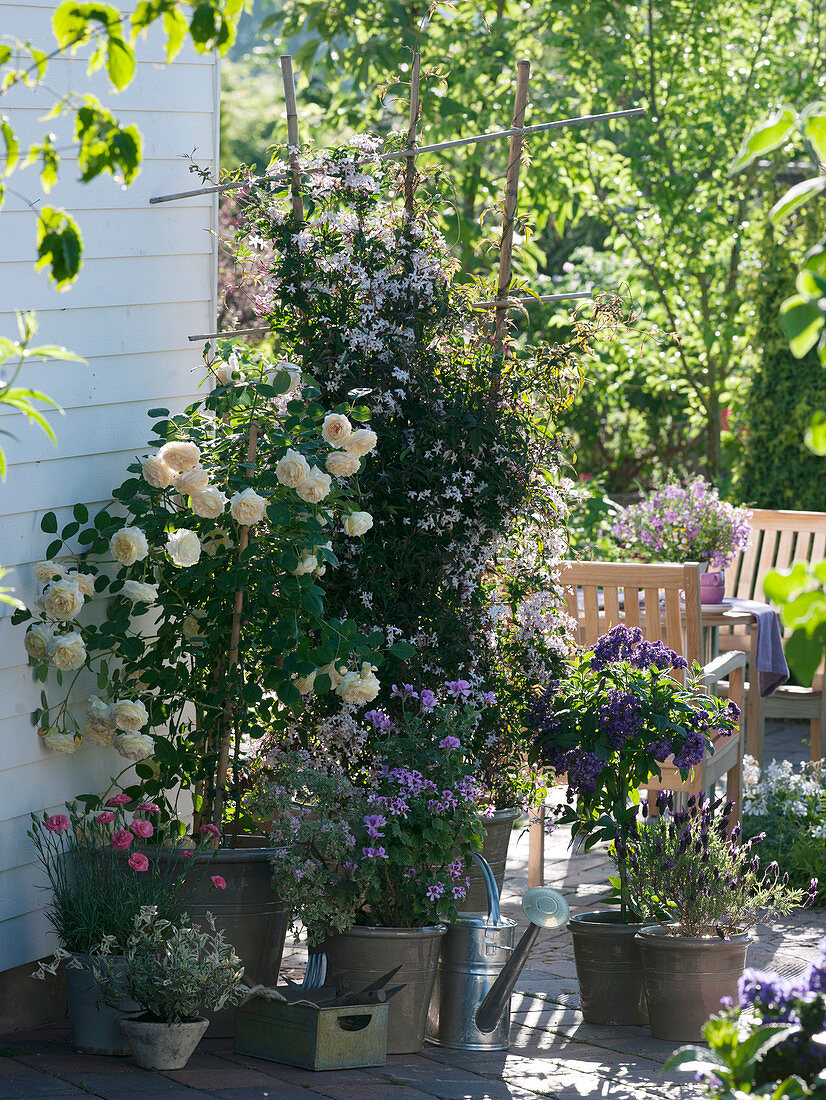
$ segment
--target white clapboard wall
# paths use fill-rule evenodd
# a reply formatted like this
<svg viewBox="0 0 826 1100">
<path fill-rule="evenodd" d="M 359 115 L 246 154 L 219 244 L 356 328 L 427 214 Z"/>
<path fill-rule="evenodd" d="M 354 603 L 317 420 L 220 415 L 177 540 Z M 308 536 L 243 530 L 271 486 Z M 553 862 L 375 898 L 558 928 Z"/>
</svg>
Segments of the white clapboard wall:
<svg viewBox="0 0 826 1100">
<path fill-rule="evenodd" d="M 72 151 L 66 150 L 58 185 L 44 197 L 35 167 L 16 173 L 8 181 L 23 197 L 10 193 L 0 214 L 0 335 L 16 336 L 15 309 L 36 309 L 40 326 L 35 343 L 64 345 L 85 358 L 89 365 L 32 362 L 19 380 L 51 395 L 66 412 L 49 416 L 57 437 L 56 449 L 40 431 L 0 407 L 0 428 L 15 432 L 16 439 L 1 438 L 9 462 L 8 479 L 0 485 L 0 563 L 14 570 L 6 579 L 27 603 L 36 595 L 31 565 L 42 558 L 49 538 L 39 530 L 43 513 L 55 509 L 62 527 L 77 500 L 92 505 L 107 499 L 136 455 L 145 453 L 149 432 L 148 410 L 158 405 L 179 411 L 191 400 L 203 375 L 199 348 L 186 337 L 214 329 L 217 269 L 216 204 L 212 196 L 150 207 L 150 196 L 198 187 L 185 154 L 212 170 L 218 158 L 219 62 L 185 47 L 170 66 L 164 65 L 164 36 L 154 33 L 136 45 L 139 62 L 134 82 L 118 95 L 108 93 L 101 73 L 87 78 L 83 56 L 52 62 L 47 75 L 51 92 L 19 88 L 0 98 L 0 113 L 9 114 L 21 139 L 38 140 L 52 130 L 59 146 L 69 145 L 67 121 L 42 119 L 58 92 L 95 93 L 121 122 L 134 123 L 144 135 L 143 166 L 128 189 L 108 175 L 81 185 Z M 89 746 L 67 756 L 42 749 L 28 715 L 38 704 L 40 686 L 33 683 L 22 642 L 23 627 L 11 628 L 8 608 L 0 603 L 0 972 L 42 956 L 54 946 L 43 908 L 45 897 L 27 833 L 30 811 L 55 810 L 75 794 L 104 789 L 123 761 L 110 750 Z M 75 286 L 59 294 L 34 266 L 36 222 L 25 199 L 64 208 L 73 213 L 84 239 L 84 264 Z M 56 3 L 22 0 L 0 4 L 0 35 L 16 34 L 48 53 L 54 46 L 50 21 Z"/>
</svg>

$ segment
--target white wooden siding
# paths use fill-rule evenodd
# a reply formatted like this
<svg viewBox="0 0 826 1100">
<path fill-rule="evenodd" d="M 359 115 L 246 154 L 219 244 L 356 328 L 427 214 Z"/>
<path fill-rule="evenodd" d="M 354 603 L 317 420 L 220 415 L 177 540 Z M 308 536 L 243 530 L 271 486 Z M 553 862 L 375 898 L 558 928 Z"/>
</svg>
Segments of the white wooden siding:
<svg viewBox="0 0 826 1100">
<path fill-rule="evenodd" d="M 35 166 L 17 174 L 9 182 L 28 198 L 71 211 L 84 239 L 84 264 L 76 285 L 59 295 L 33 266 L 36 221 L 21 198 L 10 194 L 0 215 L 0 334 L 16 336 L 15 309 L 36 309 L 40 326 L 35 343 L 60 343 L 86 358 L 88 365 L 31 362 L 20 380 L 51 395 L 66 411 L 47 414 L 59 440 L 57 448 L 22 419 L 0 408 L 0 429 L 13 430 L 17 440 L 2 439 L 9 463 L 8 481 L 0 486 L 0 563 L 15 570 L 7 580 L 27 602 L 35 595 L 31 564 L 41 559 L 50 537 L 40 533 L 40 518 L 49 509 L 65 524 L 76 500 L 92 505 L 105 501 L 136 455 L 145 453 L 149 430 L 148 409 L 160 405 L 177 411 L 191 401 L 203 376 L 199 349 L 186 336 L 214 328 L 216 287 L 216 204 L 213 198 L 197 198 L 166 206 L 148 206 L 149 196 L 197 187 L 185 154 L 212 169 L 218 161 L 218 59 L 186 49 L 166 68 L 162 34 L 137 41 L 138 65 L 135 81 L 119 95 L 108 94 L 102 74 L 86 77 L 83 54 L 51 64 L 47 83 L 57 92 L 96 93 L 119 121 L 137 126 L 144 137 L 143 167 L 129 189 L 105 176 L 85 185 L 78 183 L 76 158 L 66 150 L 59 183 L 48 197 L 41 194 Z M 53 810 L 78 793 L 104 789 L 121 762 L 110 750 L 91 746 L 68 756 L 43 750 L 28 717 L 39 700 L 40 686 L 33 683 L 22 642 L 23 629 L 10 627 L 9 611 L 0 604 L 0 971 L 41 957 L 54 946 L 43 909 L 44 896 L 27 833 L 30 811 Z M 59 148 L 69 144 L 70 125 L 64 120 L 42 121 L 54 98 L 50 92 L 18 88 L 0 99 L 0 111 L 10 114 L 23 144 L 53 131 Z M 51 16 L 56 4 L 31 0 L 0 2 L 0 33 L 28 39 L 41 48 L 51 42 Z"/>
</svg>

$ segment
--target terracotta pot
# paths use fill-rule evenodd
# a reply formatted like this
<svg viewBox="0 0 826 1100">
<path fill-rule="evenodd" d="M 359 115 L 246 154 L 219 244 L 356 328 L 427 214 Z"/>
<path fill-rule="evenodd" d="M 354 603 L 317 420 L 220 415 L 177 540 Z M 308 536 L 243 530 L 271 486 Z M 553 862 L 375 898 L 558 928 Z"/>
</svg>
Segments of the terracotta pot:
<svg viewBox="0 0 826 1100">
<path fill-rule="evenodd" d="M 625 1026 L 647 1024 L 648 1016 L 638 934 L 645 924 L 623 924 L 620 912 L 593 912 L 571 917 L 569 926 L 571 931 L 584 1021 L 591 1024 Z"/>
</svg>

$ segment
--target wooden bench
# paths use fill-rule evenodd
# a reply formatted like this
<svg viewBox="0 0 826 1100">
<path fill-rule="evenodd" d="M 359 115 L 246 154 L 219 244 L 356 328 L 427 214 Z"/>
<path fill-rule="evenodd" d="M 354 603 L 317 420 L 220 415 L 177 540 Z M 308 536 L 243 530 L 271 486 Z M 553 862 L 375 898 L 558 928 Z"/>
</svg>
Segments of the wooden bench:
<svg viewBox="0 0 826 1100">
<path fill-rule="evenodd" d="M 748 546 L 736 556 L 726 571 L 726 595 L 766 603 L 762 585 L 767 573 L 773 570 L 785 570 L 798 561 L 816 562 L 826 558 L 826 513 L 754 509 L 752 517 L 752 531 Z M 753 670 L 756 647 L 756 628 L 734 627 L 726 631 L 720 630 L 719 647 L 723 651 L 745 649 L 750 653 L 749 680 L 746 686 L 746 728 L 747 750 L 762 766 L 764 759 L 765 722 L 768 717 L 809 720 L 811 759 L 822 759 L 826 722 L 826 706 L 823 689 L 823 665 L 809 688 L 792 685 L 783 685 L 767 698 L 761 698 Z"/>
</svg>

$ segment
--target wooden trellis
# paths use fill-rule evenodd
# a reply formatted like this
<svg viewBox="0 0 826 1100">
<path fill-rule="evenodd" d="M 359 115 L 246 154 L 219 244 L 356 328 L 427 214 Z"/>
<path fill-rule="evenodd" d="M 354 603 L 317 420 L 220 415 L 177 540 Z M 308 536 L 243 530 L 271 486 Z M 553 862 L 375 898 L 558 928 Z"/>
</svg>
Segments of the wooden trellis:
<svg viewBox="0 0 826 1100">
<path fill-rule="evenodd" d="M 518 207 L 521 162 L 525 137 L 563 127 L 585 125 L 613 119 L 638 117 L 646 113 L 644 107 L 575 117 L 525 126 L 531 62 L 523 58 L 517 64 L 513 114 L 510 128 L 428 145 L 417 145 L 416 138 L 421 109 L 420 90 L 421 57 L 417 51 L 412 58 L 407 139 L 405 149 L 379 155 L 378 161 L 404 159 L 403 190 L 405 209 L 412 213 L 416 182 L 415 157 L 488 141 L 509 140 L 496 295 L 493 300 L 471 303 L 471 308 L 495 312 L 491 340 L 498 364 L 491 379 L 492 399 L 496 398 L 501 382 L 501 368 L 510 311 L 537 304 L 593 297 L 590 291 L 543 295 L 516 296 L 511 295 L 513 243 Z M 298 162 L 300 139 L 292 57 L 283 54 L 280 60 L 285 99 L 288 135 L 288 164 L 285 171 L 263 174 L 250 182 L 261 184 L 289 184 L 294 221 L 298 227 L 304 222 L 304 211 Z M 544 808 L 531 813 L 528 886 L 542 885 L 544 868 L 544 812 Z M 222 193 L 248 186 L 250 181 L 233 182 L 149 198 L 152 205 L 210 194 Z M 229 670 L 237 664 L 243 603 L 243 589 L 236 592 L 229 656 Z M 214 338 L 270 334 L 270 327 L 253 327 L 229 331 L 190 335 L 192 343 Z M 249 438 L 248 461 L 254 465 L 256 453 L 256 426 L 253 422 Z M 225 776 L 228 762 L 229 743 L 226 739 L 221 748 L 221 770 Z M 238 545 L 245 546 L 249 530 L 242 527 Z M 216 790 L 216 804 L 220 804 L 224 792 Z"/>
</svg>

